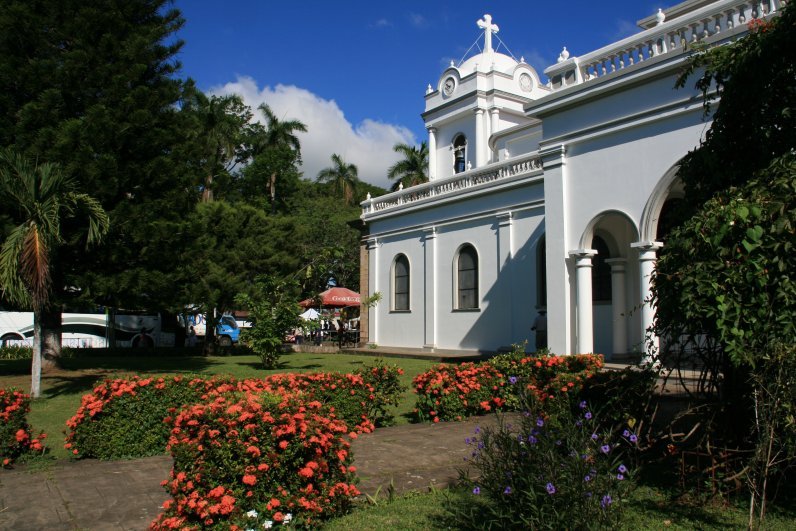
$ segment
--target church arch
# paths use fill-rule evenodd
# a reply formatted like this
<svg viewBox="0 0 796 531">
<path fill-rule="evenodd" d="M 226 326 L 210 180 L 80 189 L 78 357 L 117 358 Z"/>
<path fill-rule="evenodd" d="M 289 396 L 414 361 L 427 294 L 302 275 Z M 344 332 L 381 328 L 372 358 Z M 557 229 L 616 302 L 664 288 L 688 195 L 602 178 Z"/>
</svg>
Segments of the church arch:
<svg viewBox="0 0 796 531">
<path fill-rule="evenodd" d="M 683 198 L 685 196 L 683 182 L 678 178 L 679 165 L 675 165 L 667 171 L 654 188 L 646 204 L 642 213 L 641 222 L 639 231 L 640 235 L 640 241 L 654 241 L 658 235 L 658 226 L 661 219 L 661 215 L 667 202 Z"/>
<path fill-rule="evenodd" d="M 461 246 L 457 251 L 454 258 L 454 309 L 459 310 L 476 310 L 480 308 L 479 297 L 479 259 L 477 251 L 472 244 L 467 243 Z"/>
<path fill-rule="evenodd" d="M 406 312 L 410 311 L 410 264 L 408 258 L 403 254 L 397 254 L 392 264 L 391 281 L 391 310 L 398 312 Z"/>
<path fill-rule="evenodd" d="M 467 137 L 462 133 L 458 133 L 453 137 L 452 148 L 454 160 L 453 159 L 454 174 L 463 172 L 466 170 L 467 150 Z"/>
</svg>

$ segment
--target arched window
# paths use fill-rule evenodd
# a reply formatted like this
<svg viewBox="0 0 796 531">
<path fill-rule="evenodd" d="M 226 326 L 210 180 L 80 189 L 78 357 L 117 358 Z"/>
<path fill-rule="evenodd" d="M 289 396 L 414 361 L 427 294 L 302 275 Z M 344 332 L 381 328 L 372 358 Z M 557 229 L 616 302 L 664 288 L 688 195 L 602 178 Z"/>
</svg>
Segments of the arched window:
<svg viewBox="0 0 796 531">
<path fill-rule="evenodd" d="M 536 275 L 537 297 L 537 306 L 540 308 L 546 308 L 547 291 L 546 290 L 546 239 L 544 235 L 538 240 L 536 252 Z"/>
<path fill-rule="evenodd" d="M 466 138 L 463 134 L 457 134 L 453 141 L 454 161 L 454 173 L 460 173 L 465 171 L 466 167 L 466 147 L 467 143 Z"/>
<path fill-rule="evenodd" d="M 611 302 L 612 297 L 611 276 L 611 266 L 605 261 L 610 258 L 610 252 L 608 246 L 604 240 L 598 236 L 594 236 L 591 247 L 599 253 L 592 259 L 592 298 L 593 302 Z"/>
<path fill-rule="evenodd" d="M 468 244 L 462 247 L 458 254 L 456 267 L 457 269 L 457 304 L 456 308 L 461 310 L 474 309 L 478 309 L 479 305 L 478 290 L 478 256 L 474 247 Z"/>
<path fill-rule="evenodd" d="M 405 255 L 401 254 L 396 257 L 393 268 L 393 311 L 410 311 L 410 295 L 409 291 L 410 281 L 410 268 L 408 260 Z"/>
</svg>

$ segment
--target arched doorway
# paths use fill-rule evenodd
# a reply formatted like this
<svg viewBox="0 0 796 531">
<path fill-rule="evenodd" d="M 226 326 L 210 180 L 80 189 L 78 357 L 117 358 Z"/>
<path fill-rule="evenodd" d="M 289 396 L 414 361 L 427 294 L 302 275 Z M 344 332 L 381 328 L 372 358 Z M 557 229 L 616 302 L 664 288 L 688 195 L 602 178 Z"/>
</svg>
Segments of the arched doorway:
<svg viewBox="0 0 796 531">
<path fill-rule="evenodd" d="M 630 244 L 636 241 L 638 233 L 634 224 L 624 212 L 610 211 L 595 217 L 584 232 L 581 242 L 582 248 L 589 249 L 594 253 L 591 259 L 591 310 L 593 333 L 593 352 L 603 354 L 609 361 L 616 355 L 623 355 L 633 350 L 633 345 L 641 341 L 640 334 L 636 333 L 638 317 L 633 310 L 633 303 L 638 293 L 638 283 L 633 281 L 637 276 L 637 265 L 635 260 L 629 260 L 631 248 Z"/>
</svg>

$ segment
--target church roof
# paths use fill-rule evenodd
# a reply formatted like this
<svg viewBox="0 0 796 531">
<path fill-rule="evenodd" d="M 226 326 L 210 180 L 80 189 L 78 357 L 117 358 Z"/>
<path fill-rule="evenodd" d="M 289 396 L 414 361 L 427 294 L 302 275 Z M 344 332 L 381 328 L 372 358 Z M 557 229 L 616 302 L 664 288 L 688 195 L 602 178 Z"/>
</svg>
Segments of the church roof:
<svg viewBox="0 0 796 531">
<path fill-rule="evenodd" d="M 519 62 L 507 55 L 493 51 L 487 52 L 485 51 L 468 59 L 458 67 L 463 77 L 477 71 L 484 72 L 495 71 L 510 75 L 512 75 Z"/>
</svg>

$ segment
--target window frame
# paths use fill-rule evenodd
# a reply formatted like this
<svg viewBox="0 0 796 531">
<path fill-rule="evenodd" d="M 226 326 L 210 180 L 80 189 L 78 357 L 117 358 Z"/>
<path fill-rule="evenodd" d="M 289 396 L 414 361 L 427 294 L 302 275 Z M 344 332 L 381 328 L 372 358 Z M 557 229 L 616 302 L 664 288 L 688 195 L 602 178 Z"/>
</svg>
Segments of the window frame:
<svg viewBox="0 0 796 531">
<path fill-rule="evenodd" d="M 402 313 L 407 313 L 411 312 L 411 264 L 407 256 L 403 253 L 399 253 L 394 257 L 391 269 L 391 312 Z M 402 259 L 406 269 L 406 283 L 405 292 L 400 292 L 401 296 L 405 294 L 406 299 L 405 303 L 405 307 L 399 307 L 398 300 L 398 265 Z"/>
<path fill-rule="evenodd" d="M 480 311 L 480 264 L 478 252 L 474 245 L 468 243 L 461 246 L 456 253 L 453 266 L 454 272 L 454 294 L 453 309 L 456 311 Z M 472 272 L 472 287 L 462 287 L 462 272 Z M 462 294 L 463 290 L 472 291 L 472 306 L 463 306 L 463 299 Z M 462 257 L 466 255 L 472 257 L 473 267 L 468 269 L 462 269 Z"/>
</svg>

